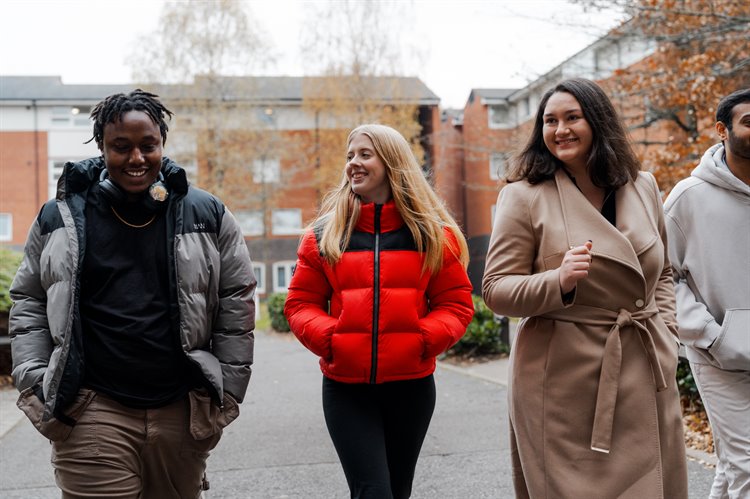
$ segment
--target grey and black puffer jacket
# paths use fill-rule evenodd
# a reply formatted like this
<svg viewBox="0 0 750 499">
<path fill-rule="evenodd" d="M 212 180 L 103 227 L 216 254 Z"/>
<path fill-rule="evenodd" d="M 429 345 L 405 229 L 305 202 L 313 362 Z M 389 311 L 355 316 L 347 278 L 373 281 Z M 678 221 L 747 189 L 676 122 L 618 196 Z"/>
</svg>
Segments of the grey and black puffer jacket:
<svg viewBox="0 0 750 499">
<path fill-rule="evenodd" d="M 254 295 L 256 283 L 248 250 L 237 222 L 228 209 L 214 196 L 188 184 L 184 170 L 167 158 L 163 158 L 161 170 L 170 193 L 166 210 L 170 292 L 170 304 L 172 328 L 189 359 L 197 365 L 211 388 L 214 401 L 221 406 L 226 391 L 240 403 L 244 397 L 251 374 L 254 340 Z M 97 182 L 105 165 L 102 157 L 65 165 L 55 198 L 44 205 L 29 232 L 23 261 L 10 287 L 10 296 L 14 303 L 10 313 L 9 327 L 12 340 L 13 378 L 18 391 L 34 391 L 44 403 L 42 421 L 63 416 L 63 410 L 76 398 L 84 373 L 81 320 L 79 310 L 80 271 L 85 253 L 85 207 L 88 191 Z"/>
</svg>

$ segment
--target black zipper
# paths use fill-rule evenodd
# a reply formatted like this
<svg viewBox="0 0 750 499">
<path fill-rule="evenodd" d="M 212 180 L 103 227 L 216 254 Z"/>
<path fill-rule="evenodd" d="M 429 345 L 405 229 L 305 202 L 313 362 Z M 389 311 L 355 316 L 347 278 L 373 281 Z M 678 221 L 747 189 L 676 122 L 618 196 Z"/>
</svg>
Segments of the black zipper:
<svg viewBox="0 0 750 499">
<path fill-rule="evenodd" d="M 379 296 L 380 292 L 379 287 L 380 243 L 380 220 L 382 205 L 376 203 L 375 208 L 374 231 L 374 261 L 373 300 L 373 314 L 371 371 L 370 384 L 376 384 L 377 366 L 378 332 L 379 326 L 378 322 L 379 312 Z"/>
</svg>

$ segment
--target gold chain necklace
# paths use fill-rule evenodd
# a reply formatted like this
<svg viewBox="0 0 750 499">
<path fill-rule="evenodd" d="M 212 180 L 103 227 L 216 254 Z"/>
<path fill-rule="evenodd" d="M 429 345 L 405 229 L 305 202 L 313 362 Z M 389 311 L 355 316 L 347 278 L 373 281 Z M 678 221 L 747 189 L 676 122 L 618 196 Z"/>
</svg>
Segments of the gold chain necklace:
<svg viewBox="0 0 750 499">
<path fill-rule="evenodd" d="M 146 222 L 142 224 L 138 225 L 136 224 L 132 224 L 128 222 L 119 215 L 113 206 L 110 207 L 113 213 L 117 218 L 121 222 L 127 226 L 134 228 L 143 228 L 151 224 L 156 218 L 156 214 L 153 214 L 151 218 Z"/>
</svg>

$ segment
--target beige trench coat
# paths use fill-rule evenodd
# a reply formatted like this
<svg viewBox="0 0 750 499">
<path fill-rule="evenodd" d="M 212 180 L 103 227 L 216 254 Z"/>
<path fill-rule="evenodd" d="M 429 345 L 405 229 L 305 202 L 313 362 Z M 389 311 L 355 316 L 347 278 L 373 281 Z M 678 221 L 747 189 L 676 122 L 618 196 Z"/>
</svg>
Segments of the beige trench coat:
<svg viewBox="0 0 750 499">
<path fill-rule="evenodd" d="M 524 181 L 507 185 L 499 195 L 483 283 L 483 297 L 490 309 L 500 314 L 522 318 L 512 350 L 509 402 L 514 483 L 517 497 L 538 499 L 593 498 L 687 499 L 686 456 L 675 375 L 678 349 L 672 277 L 667 257 L 662 205 L 654 177 L 646 172 L 616 191 L 616 229 L 588 201 L 561 169 L 552 179 L 533 186 Z M 566 251 L 591 239 L 593 259 L 588 277 L 578 282 L 572 303 L 563 304 L 559 282 L 559 267 Z"/>
</svg>

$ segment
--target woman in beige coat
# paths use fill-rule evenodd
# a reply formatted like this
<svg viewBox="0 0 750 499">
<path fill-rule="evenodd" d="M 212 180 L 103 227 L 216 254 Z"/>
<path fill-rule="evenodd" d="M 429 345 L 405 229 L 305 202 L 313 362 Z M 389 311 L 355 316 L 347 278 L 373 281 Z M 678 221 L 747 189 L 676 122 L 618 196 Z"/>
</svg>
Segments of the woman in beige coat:
<svg viewBox="0 0 750 499">
<path fill-rule="evenodd" d="M 512 350 L 509 402 L 514 483 L 517 497 L 538 499 L 593 498 L 681 499 L 687 497 L 686 461 L 678 393 L 675 378 L 678 350 L 671 271 L 667 256 L 661 198 L 653 175 L 639 172 L 639 165 L 611 102 L 597 84 L 578 78 L 564 81 L 545 94 L 540 103 L 531 136 L 524 150 L 516 157 L 510 182 L 499 194 L 483 283 L 483 298 L 495 313 L 522 318 Z"/>
</svg>

